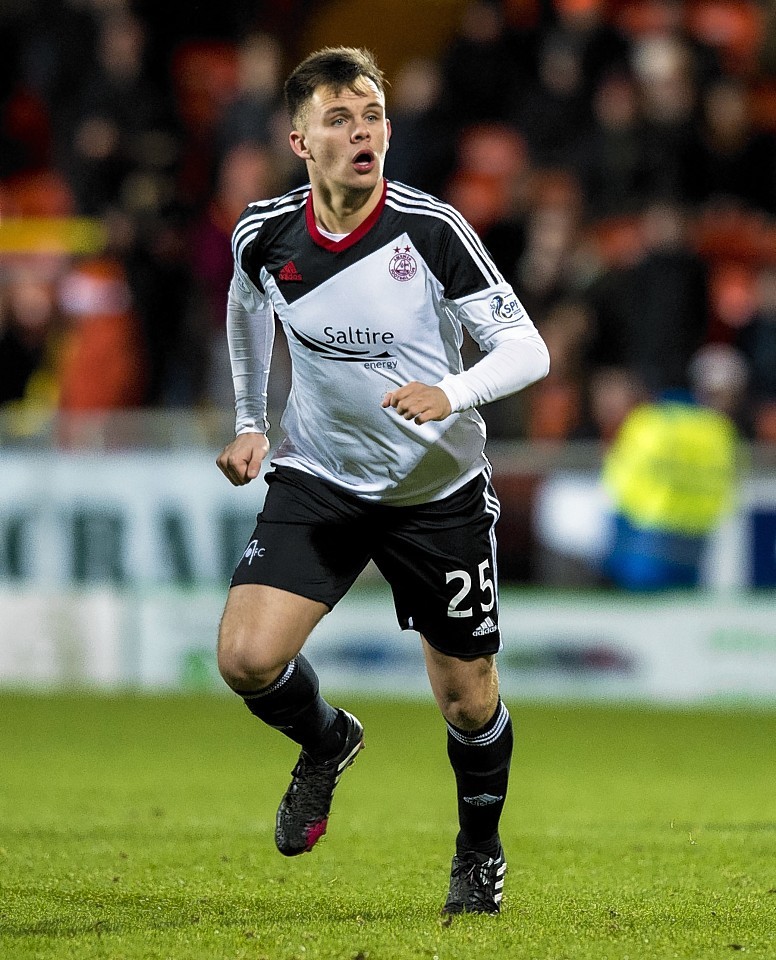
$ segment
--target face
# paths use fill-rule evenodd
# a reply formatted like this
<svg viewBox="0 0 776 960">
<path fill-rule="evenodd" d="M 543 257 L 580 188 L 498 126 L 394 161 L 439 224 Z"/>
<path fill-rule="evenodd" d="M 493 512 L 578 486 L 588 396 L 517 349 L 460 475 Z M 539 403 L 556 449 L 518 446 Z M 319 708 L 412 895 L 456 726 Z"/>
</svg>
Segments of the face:
<svg viewBox="0 0 776 960">
<path fill-rule="evenodd" d="M 352 191 L 371 193 L 382 180 L 384 162 L 390 135 L 390 122 L 386 119 L 384 98 L 371 81 L 363 77 L 356 91 L 345 88 L 338 91 L 328 87 L 318 87 L 308 105 L 299 127 L 290 134 L 290 143 L 295 153 L 306 161 L 312 184 L 332 192 L 347 193 Z"/>
</svg>

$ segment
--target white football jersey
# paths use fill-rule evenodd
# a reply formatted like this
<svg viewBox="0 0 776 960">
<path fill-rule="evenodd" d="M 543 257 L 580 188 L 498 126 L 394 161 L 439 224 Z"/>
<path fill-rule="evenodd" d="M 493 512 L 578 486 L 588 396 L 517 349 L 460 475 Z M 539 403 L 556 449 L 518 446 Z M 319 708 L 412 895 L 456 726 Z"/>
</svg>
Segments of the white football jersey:
<svg viewBox="0 0 776 960">
<path fill-rule="evenodd" d="M 537 333 L 508 282 L 504 280 L 473 229 L 452 206 L 413 188 L 386 180 L 381 201 L 365 222 L 339 242 L 326 237 L 315 225 L 309 184 L 278 198 L 251 204 L 240 217 L 233 234 L 235 274 L 230 291 L 228 330 L 236 394 L 237 432 L 266 429 L 266 388 L 274 327 L 273 313 L 280 317 L 292 363 L 291 388 L 281 425 L 284 436 L 272 461 L 301 469 L 365 499 L 403 506 L 442 499 L 486 468 L 484 421 L 473 407 L 455 412 L 444 421 L 417 425 L 380 405 L 385 393 L 413 381 L 450 388 L 449 397 L 463 368 L 460 352 L 464 326 L 484 352 L 508 341 L 525 341 L 526 355 L 536 356 Z M 547 369 L 531 360 L 531 371 L 516 388 L 543 376 Z"/>
</svg>

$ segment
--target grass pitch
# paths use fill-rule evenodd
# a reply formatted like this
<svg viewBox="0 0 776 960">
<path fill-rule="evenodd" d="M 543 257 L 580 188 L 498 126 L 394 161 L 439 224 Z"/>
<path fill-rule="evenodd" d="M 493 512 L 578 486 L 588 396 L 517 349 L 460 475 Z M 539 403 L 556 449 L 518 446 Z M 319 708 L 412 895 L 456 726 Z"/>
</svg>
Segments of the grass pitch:
<svg viewBox="0 0 776 960">
<path fill-rule="evenodd" d="M 311 854 L 287 861 L 275 852 L 272 836 L 275 807 L 287 784 L 297 751 L 277 733 L 262 728 L 234 697 L 116 698 L 5 695 L 0 698 L 0 956 L 5 960 L 222 960 L 491 960 L 580 960 L 676 958 L 776 957 L 776 711 L 677 710 L 510 704 L 517 740 L 510 797 L 501 830 L 510 866 L 501 917 L 460 917 L 445 926 L 437 915 L 446 892 L 455 828 L 453 781 L 446 759 L 444 726 L 430 703 L 338 699 L 366 724 L 367 748 L 339 785 L 328 835 Z"/>
</svg>

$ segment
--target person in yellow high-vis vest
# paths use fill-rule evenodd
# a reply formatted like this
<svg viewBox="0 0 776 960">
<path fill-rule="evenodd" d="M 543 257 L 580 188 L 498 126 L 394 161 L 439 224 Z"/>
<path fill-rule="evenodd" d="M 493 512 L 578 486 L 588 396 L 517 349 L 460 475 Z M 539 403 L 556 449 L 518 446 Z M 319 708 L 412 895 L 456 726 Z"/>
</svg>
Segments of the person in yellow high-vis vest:
<svg viewBox="0 0 776 960">
<path fill-rule="evenodd" d="M 603 483 L 613 500 L 614 512 L 611 550 L 605 562 L 605 573 L 614 585 L 633 590 L 654 590 L 698 585 L 703 554 L 709 537 L 733 503 L 737 484 L 739 436 L 734 422 L 726 414 L 695 402 L 688 394 L 668 394 L 660 400 L 639 405 L 627 416 L 604 459 Z"/>
</svg>

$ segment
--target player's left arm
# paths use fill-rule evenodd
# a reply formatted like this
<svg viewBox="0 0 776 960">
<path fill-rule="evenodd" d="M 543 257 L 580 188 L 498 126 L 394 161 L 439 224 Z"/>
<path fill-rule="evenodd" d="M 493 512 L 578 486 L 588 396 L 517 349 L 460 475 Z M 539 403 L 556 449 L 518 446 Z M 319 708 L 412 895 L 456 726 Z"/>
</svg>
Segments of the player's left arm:
<svg viewBox="0 0 776 960">
<path fill-rule="evenodd" d="M 486 354 L 468 370 L 448 374 L 435 385 L 412 382 L 386 394 L 382 402 L 382 407 L 393 407 L 399 415 L 418 424 L 433 420 L 443 420 L 451 414 L 487 404 L 515 393 L 546 376 L 549 370 L 549 353 L 543 340 L 512 291 L 508 290 L 482 299 L 471 300 L 459 312 L 459 317 Z M 499 304 L 504 314 L 503 318 L 498 312 Z"/>
<path fill-rule="evenodd" d="M 549 370 L 549 355 L 545 343 L 537 332 L 516 338 L 501 338 L 484 357 L 469 369 L 457 374 L 447 374 L 437 385 L 428 385 L 418 382 L 412 382 L 387 393 L 382 400 L 382 407 L 393 407 L 399 415 L 418 424 L 434 420 L 441 422 L 453 413 L 484 405 L 515 393 L 545 376 Z"/>
<path fill-rule="evenodd" d="M 514 394 L 546 376 L 549 371 L 549 352 L 538 331 L 516 339 L 507 338 L 501 339 L 474 365 L 461 373 L 447 375 L 437 384 L 446 394 L 453 412 L 458 412 L 475 407 L 479 407 Z"/>
<path fill-rule="evenodd" d="M 467 370 L 447 374 L 437 385 L 446 393 L 453 413 L 484 405 L 514 394 L 546 376 L 549 372 L 550 358 L 546 344 L 509 284 L 503 282 L 493 287 L 487 288 L 450 305 L 452 310 L 485 355 Z"/>
</svg>

